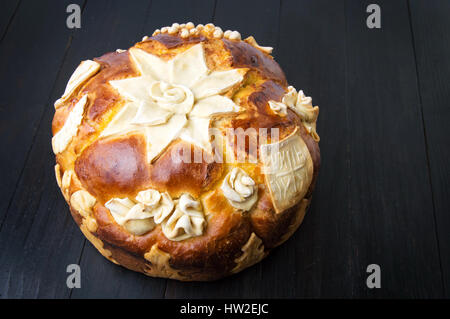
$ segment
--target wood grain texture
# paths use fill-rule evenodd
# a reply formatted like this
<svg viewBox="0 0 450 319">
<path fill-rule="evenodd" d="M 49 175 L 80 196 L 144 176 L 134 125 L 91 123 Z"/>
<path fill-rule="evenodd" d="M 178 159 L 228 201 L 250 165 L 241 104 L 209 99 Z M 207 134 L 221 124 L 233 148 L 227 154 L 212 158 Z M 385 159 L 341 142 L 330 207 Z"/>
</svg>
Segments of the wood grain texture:
<svg viewBox="0 0 450 319">
<path fill-rule="evenodd" d="M 83 7 L 81 30 L 70 30 L 65 27 L 66 5 L 77 1 L 53 1 L 9 0 L 0 14 L 0 85 L 0 146 L 7 151 L 0 159 L 2 181 L 0 185 L 0 298 L 264 298 L 332 297 L 377 298 L 399 297 L 424 298 L 449 296 L 450 279 L 449 202 L 450 171 L 448 165 L 450 139 L 449 134 L 450 20 L 450 5 L 445 1 L 377 1 L 382 11 L 382 28 L 378 30 L 366 28 L 368 0 L 259 0 L 197 0 L 193 1 L 159 0 L 147 1 L 96 0 L 78 1 Z M 54 159 L 50 144 L 53 103 L 62 93 L 68 79 L 80 61 L 120 48 L 125 49 L 162 26 L 190 21 L 205 24 L 211 21 L 224 29 L 238 30 L 244 38 L 252 34 L 261 45 L 274 46 L 274 55 L 284 70 L 290 84 L 312 96 L 314 105 L 320 105 L 319 128 L 322 165 L 312 204 L 301 227 L 294 236 L 260 263 L 238 274 L 216 282 L 186 283 L 149 277 L 129 271 L 104 259 L 83 236 L 74 222 L 56 184 L 53 171 Z M 370 290 L 366 286 L 366 266 L 373 263 L 380 264 L 382 273 L 381 289 Z M 81 265 L 82 288 L 70 290 L 66 287 L 66 266 L 73 263 Z"/>
<path fill-rule="evenodd" d="M 2 7 L 0 11 L 0 41 L 2 41 L 7 31 L 7 30 L 11 23 L 18 9 L 19 3 L 20 5 L 20 0 L 12 0 L 10 1 L 2 2 Z"/>
<path fill-rule="evenodd" d="M 2 173 L 0 215 L 0 242 L 3 246 L 0 250 L 0 293 L 2 298 L 13 297 L 68 297 L 70 292 L 65 286 L 65 271 L 68 264 L 77 262 L 77 258 L 73 258 L 72 251 L 81 251 L 84 239 L 74 236 L 78 230 L 73 225 L 68 214 L 62 213 L 67 211 L 51 172 L 54 162 L 49 141 L 51 137 L 49 129 L 53 108 L 49 102 L 50 94 L 70 43 L 70 36 L 73 32 L 65 27 L 65 9 L 70 1 L 22 1 L 2 43 L 0 51 L 0 82 L 2 87 L 1 102 L 0 142 L 3 150 L 8 150 L 8 156 L 2 156 L 0 162 Z M 54 235 L 59 228 L 59 236 Z"/>
<path fill-rule="evenodd" d="M 57 12 L 65 12 L 65 8 L 69 1 L 61 1 L 56 4 L 51 1 L 44 1 L 40 2 L 24 0 L 18 10 L 0 47 L 0 82 L 2 88 L 0 98 L 0 144 L 1 148 L 8 151 L 8 156 L 0 156 L 0 165 L 2 173 L 2 182 L 0 186 L 0 226 L 3 221 L 8 210 L 8 206 L 15 189 L 38 126 L 49 101 L 49 95 L 61 65 L 66 49 L 69 44 L 71 31 L 65 27 L 65 15 Z M 53 37 L 49 38 L 50 33 Z M 39 63 L 35 62 L 39 59 Z"/>
<path fill-rule="evenodd" d="M 403 1 L 377 1 L 382 9 L 382 29 L 368 29 L 364 23 L 366 18 L 365 9 L 371 2 L 348 0 L 346 4 L 347 36 L 347 85 L 346 89 L 348 125 L 350 130 L 349 153 L 349 208 L 347 212 L 351 225 L 351 243 L 352 257 L 349 264 L 352 280 L 352 296 L 365 297 L 402 297 L 406 298 L 437 297 L 442 295 L 441 273 L 432 207 L 432 199 L 427 168 L 426 151 L 421 117 L 412 41 L 410 30 L 407 3 Z M 382 289 L 369 290 L 365 287 L 366 267 L 372 263 L 379 264 L 382 270 Z"/>
<path fill-rule="evenodd" d="M 215 25 L 220 26 L 224 31 L 229 29 L 240 31 L 243 40 L 251 35 L 255 38 L 259 45 L 275 47 L 277 44 L 279 32 L 279 22 L 281 1 L 277 0 L 260 1 L 218 0 L 216 6 L 214 21 Z"/>
<path fill-rule="evenodd" d="M 423 118 L 426 135 L 434 203 L 434 206 L 444 281 L 445 293 L 446 298 L 450 297 L 450 176 L 449 160 L 450 156 L 450 136 L 449 132 L 450 112 L 449 102 L 450 98 L 450 19 L 450 2 L 437 0 L 426 3 L 422 1 L 410 1 L 411 22 L 416 56 L 418 81 L 422 106 Z M 427 211 L 431 212 L 432 208 L 428 207 Z"/>
<path fill-rule="evenodd" d="M 348 148 L 350 133 L 348 127 L 347 108 L 345 97 L 346 67 L 345 16 L 345 7 L 342 1 L 282 1 L 279 44 L 277 50 L 279 54 L 278 60 L 285 72 L 289 83 L 313 97 L 313 104 L 321 107 L 317 127 L 321 139 L 320 143 L 322 163 L 312 203 L 303 223 L 293 237 L 276 251 L 268 260 L 268 264 L 262 278 L 266 278 L 266 273 L 273 273 L 274 279 L 270 281 L 262 280 L 264 297 L 347 297 L 351 296 L 352 272 L 348 264 L 352 257 L 351 227 L 348 212 L 349 173 Z"/>
<path fill-rule="evenodd" d="M 165 26 L 169 26 L 176 22 L 181 24 L 182 23 L 193 22 L 195 25 L 200 24 L 206 24 L 212 21 L 214 9 L 216 1 L 214 0 L 194 0 L 188 1 L 166 0 L 152 0 L 151 8 L 145 24 L 145 33 L 149 36 L 151 36 L 154 30 L 159 29 Z"/>
</svg>

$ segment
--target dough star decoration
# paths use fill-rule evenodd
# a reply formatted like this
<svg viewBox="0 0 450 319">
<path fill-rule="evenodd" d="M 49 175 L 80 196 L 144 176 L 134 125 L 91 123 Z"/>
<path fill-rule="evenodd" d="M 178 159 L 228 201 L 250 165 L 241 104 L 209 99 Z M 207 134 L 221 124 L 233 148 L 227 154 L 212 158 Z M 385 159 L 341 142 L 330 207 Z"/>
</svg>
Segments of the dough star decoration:
<svg viewBox="0 0 450 319">
<path fill-rule="evenodd" d="M 202 44 L 197 44 L 167 61 L 137 48 L 129 49 L 130 55 L 141 75 L 137 77 L 108 81 L 127 102 L 101 134 L 102 137 L 136 131 L 142 132 L 147 137 L 147 160 L 151 163 L 174 139 L 178 138 L 191 143 L 211 153 L 209 129 L 210 120 L 213 115 L 240 111 L 239 107 L 230 99 L 222 94 L 241 82 L 248 69 L 244 68 L 210 72 L 206 64 Z"/>
</svg>

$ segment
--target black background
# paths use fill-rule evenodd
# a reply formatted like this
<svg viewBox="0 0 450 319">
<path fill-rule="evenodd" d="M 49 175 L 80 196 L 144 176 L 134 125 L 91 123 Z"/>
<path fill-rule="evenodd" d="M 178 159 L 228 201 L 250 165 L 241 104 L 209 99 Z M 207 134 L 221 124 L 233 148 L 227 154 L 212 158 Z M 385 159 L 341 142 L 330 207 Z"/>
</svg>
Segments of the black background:
<svg viewBox="0 0 450 319">
<path fill-rule="evenodd" d="M 0 298 L 78 298 L 82 297 L 131 298 L 196 298 L 349 297 L 368 298 L 407 297 L 422 298 L 449 297 L 450 281 L 450 133 L 449 127 L 450 113 L 450 0 L 381 1 L 293 0 L 238 0 L 196 1 L 154 0 L 150 1 L 76 0 L 62 1 L 2 0 L 0 7 L 0 291 Z M 53 102 L 63 93 L 66 82 L 80 61 L 120 48 L 125 49 L 162 26 L 190 21 L 206 24 L 211 21 L 224 29 L 239 30 L 244 38 L 252 34 L 260 44 L 275 47 L 274 56 L 285 71 L 290 84 L 312 96 L 314 104 L 320 106 L 318 129 L 321 139 L 322 165 L 312 206 L 298 232 L 261 263 L 237 275 L 213 283 L 186 283 L 146 277 L 115 265 L 103 258 L 83 236 L 72 219 L 54 178 L 54 156 L 51 150 L 51 122 L 54 111 Z M 366 285 L 366 266 L 373 263 L 381 265 L 381 289 L 368 289 Z M 66 8 L 69 3 L 78 3 L 82 8 L 81 29 L 68 29 Z M 70 264 L 81 264 L 81 289 L 66 288 L 66 267 Z M 381 29 L 368 29 L 366 8 L 372 2 L 381 6 Z"/>
</svg>

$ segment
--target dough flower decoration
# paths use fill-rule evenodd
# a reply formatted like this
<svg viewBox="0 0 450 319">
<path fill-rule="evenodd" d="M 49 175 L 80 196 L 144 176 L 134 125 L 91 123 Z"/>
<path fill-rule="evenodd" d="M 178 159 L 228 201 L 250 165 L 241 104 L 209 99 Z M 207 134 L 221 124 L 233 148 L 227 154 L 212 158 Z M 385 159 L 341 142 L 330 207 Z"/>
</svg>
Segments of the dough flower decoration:
<svg viewBox="0 0 450 319">
<path fill-rule="evenodd" d="M 173 210 L 174 204 L 169 194 L 165 193 L 162 194 L 155 190 L 149 189 L 138 193 L 135 200 L 132 200 L 128 198 L 114 198 L 105 203 L 105 206 L 110 210 L 111 214 L 117 223 L 135 235 L 142 235 L 153 229 L 156 225 L 161 223 Z"/>
<path fill-rule="evenodd" d="M 202 209 L 201 202 L 194 200 L 189 194 L 182 194 L 180 198 L 176 202 L 176 206 L 174 212 L 162 224 L 162 231 L 166 237 L 174 241 L 180 241 L 188 238 L 202 235 L 204 229 L 206 225 L 206 221 Z"/>
<path fill-rule="evenodd" d="M 223 182 L 221 188 L 224 195 L 228 200 L 231 205 L 236 208 L 245 211 L 249 211 L 257 200 L 257 187 L 253 179 L 243 170 L 239 168 L 235 167 L 228 173 Z"/>
<path fill-rule="evenodd" d="M 179 54 L 167 61 L 137 48 L 130 48 L 129 53 L 140 73 L 137 77 L 108 81 L 126 100 L 125 104 L 100 135 L 107 136 L 114 134 L 124 134 L 131 131 L 139 131 L 144 133 L 147 138 L 147 160 L 151 162 L 155 158 L 176 138 L 180 138 L 210 152 L 211 150 L 209 131 L 209 123 L 212 116 L 219 113 L 237 112 L 239 108 L 232 100 L 222 94 L 241 82 L 247 70 L 246 68 L 217 71 L 210 71 L 205 62 L 203 47 L 200 43 Z"/>
<path fill-rule="evenodd" d="M 269 100 L 269 106 L 271 109 L 273 111 L 281 116 L 286 116 L 287 114 L 287 105 L 281 102 L 276 102 L 271 100 L 270 102 Z"/>
<path fill-rule="evenodd" d="M 149 189 L 144 191 L 139 192 L 134 201 L 128 198 L 114 198 L 105 203 L 105 207 L 109 209 L 116 222 L 135 235 L 142 235 L 152 230 L 157 224 L 161 224 L 162 230 L 165 236 L 171 240 L 178 241 L 193 237 L 202 235 L 206 222 L 200 202 L 195 200 L 189 194 L 182 194 L 178 200 L 172 200 L 169 194 L 165 193 L 161 193 L 153 189 Z"/>
<path fill-rule="evenodd" d="M 320 141 L 320 138 L 316 131 L 316 122 L 318 117 L 319 111 L 319 106 L 312 106 L 312 98 L 308 96 L 305 96 L 304 92 L 301 90 L 297 92 L 293 86 L 288 86 L 288 92 L 284 96 L 281 102 L 269 101 L 269 106 L 274 112 L 279 114 L 283 116 L 287 114 L 287 110 L 286 106 L 293 110 L 301 119 L 308 132 L 313 138 L 316 142 Z"/>
<path fill-rule="evenodd" d="M 319 111 L 319 107 L 317 106 L 313 107 L 312 102 L 312 98 L 304 94 L 303 89 L 297 92 L 295 88 L 289 85 L 288 89 L 288 93 L 284 96 L 282 101 L 295 112 L 299 115 L 303 123 L 307 129 L 309 133 L 313 138 L 316 142 L 320 141 L 320 138 L 316 131 L 316 122 L 318 117 Z"/>
</svg>

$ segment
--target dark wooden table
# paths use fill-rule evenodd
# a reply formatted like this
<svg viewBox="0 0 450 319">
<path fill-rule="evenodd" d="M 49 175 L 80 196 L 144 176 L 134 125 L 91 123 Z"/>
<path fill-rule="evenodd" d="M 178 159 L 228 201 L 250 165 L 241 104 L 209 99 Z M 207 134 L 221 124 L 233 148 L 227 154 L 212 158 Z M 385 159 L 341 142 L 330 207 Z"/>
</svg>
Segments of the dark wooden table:
<svg viewBox="0 0 450 319">
<path fill-rule="evenodd" d="M 450 297 L 450 1 L 405 0 L 401 1 L 254 0 L 180 1 L 170 0 L 134 1 L 90 0 L 39 1 L 33 0 L 2 0 L 0 7 L 0 265 L 0 298 L 69 298 L 92 297 L 122 298 L 309 297 L 345 297 L 366 298 L 395 297 Z M 95 57 L 118 48 L 127 48 L 155 29 L 168 24 L 189 21 L 200 23 L 212 22 L 224 29 L 239 30 L 244 36 L 253 35 L 261 45 L 275 46 L 274 55 L 285 71 L 290 83 L 308 93 L 320 107 L 318 128 L 321 138 L 322 166 L 312 206 L 298 232 L 261 263 L 235 276 L 211 283 L 183 283 L 170 280 L 149 278 L 117 266 L 104 259 L 83 236 L 74 222 L 55 182 L 50 127 L 54 110 L 52 104 L 62 93 L 69 76 L 81 60 Z M 69 3 L 79 3 L 82 9 L 81 29 L 68 29 L 66 8 Z M 81 289 L 71 289 L 66 287 L 66 267 L 70 264 L 81 264 Z M 366 266 L 377 263 L 381 268 L 381 289 L 367 289 Z M 381 6 L 381 29 L 368 29 L 366 8 L 372 2 Z"/>
</svg>

